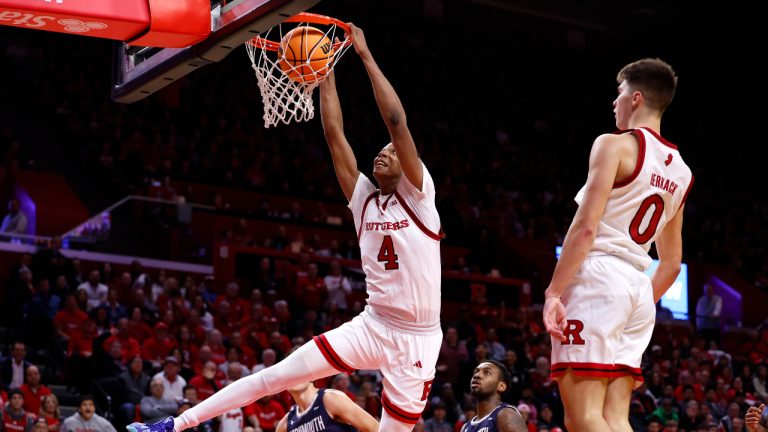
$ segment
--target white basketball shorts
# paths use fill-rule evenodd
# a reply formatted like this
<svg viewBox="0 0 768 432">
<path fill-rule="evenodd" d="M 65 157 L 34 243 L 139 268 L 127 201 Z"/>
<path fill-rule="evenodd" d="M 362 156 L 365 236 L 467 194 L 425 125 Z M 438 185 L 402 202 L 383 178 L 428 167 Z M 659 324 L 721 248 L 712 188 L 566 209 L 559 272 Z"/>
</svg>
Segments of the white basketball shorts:
<svg viewBox="0 0 768 432">
<path fill-rule="evenodd" d="M 384 377 L 383 385 L 382 404 L 385 414 L 403 423 L 412 425 L 417 423 L 426 404 L 435 374 L 435 367 L 442 342 L 442 332 L 439 324 L 427 327 L 397 325 L 379 316 L 368 306 L 360 315 L 339 327 L 314 338 L 315 342 L 323 355 L 330 364 L 341 372 L 350 373 L 357 369 L 370 370 L 379 369 Z"/>
<path fill-rule="evenodd" d="M 651 279 L 643 272 L 619 258 L 608 255 L 588 256 L 561 298 L 566 308 L 567 327 L 565 332 L 567 339 L 564 343 L 552 337 L 552 355 L 551 378 L 557 380 L 569 371 L 578 376 L 605 378 L 617 378 L 630 375 L 635 381 L 635 385 L 639 386 L 643 379 L 640 367 L 642 355 L 650 342 L 655 321 L 655 309 Z"/>
</svg>

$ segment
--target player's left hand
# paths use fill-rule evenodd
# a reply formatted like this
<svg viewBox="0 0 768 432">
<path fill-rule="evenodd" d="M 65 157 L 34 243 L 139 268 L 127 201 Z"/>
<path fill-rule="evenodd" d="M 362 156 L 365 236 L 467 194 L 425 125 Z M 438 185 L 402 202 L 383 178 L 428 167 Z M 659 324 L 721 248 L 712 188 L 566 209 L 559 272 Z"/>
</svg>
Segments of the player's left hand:
<svg viewBox="0 0 768 432">
<path fill-rule="evenodd" d="M 362 29 L 350 22 L 349 24 L 352 41 L 354 48 L 357 54 L 362 57 L 369 55 L 370 53 L 369 49 L 368 49 L 364 34 Z"/>
<path fill-rule="evenodd" d="M 566 310 L 564 305 L 558 297 L 547 297 L 543 309 L 543 321 L 546 329 L 552 337 L 559 339 L 562 342 L 566 341 L 566 337 L 563 333 L 567 325 Z"/>
</svg>

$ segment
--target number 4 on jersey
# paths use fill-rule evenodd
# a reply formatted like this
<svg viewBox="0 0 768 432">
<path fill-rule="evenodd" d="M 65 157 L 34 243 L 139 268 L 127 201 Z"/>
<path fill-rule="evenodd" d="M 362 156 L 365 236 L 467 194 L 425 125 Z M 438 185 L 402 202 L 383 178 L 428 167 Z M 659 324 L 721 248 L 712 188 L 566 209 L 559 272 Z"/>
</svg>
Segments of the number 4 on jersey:
<svg viewBox="0 0 768 432">
<path fill-rule="evenodd" d="M 391 235 L 384 235 L 381 247 L 377 257 L 379 262 L 385 262 L 384 270 L 395 270 L 399 268 L 398 257 L 395 251 L 393 241 Z"/>
</svg>

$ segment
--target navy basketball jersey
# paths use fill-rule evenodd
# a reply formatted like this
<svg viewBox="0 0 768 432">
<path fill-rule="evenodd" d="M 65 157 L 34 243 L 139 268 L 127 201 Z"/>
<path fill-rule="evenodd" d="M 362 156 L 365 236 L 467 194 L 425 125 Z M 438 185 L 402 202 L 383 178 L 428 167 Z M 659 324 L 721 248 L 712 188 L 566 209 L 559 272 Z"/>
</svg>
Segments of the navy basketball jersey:
<svg viewBox="0 0 768 432">
<path fill-rule="evenodd" d="M 336 422 L 331 417 L 326 410 L 323 401 L 325 389 L 319 389 L 317 394 L 313 402 L 304 412 L 300 412 L 298 405 L 294 405 L 290 410 L 288 414 L 287 427 L 288 432 L 318 432 L 322 431 L 333 432 L 354 432 L 357 430 L 349 425 Z"/>
<path fill-rule="evenodd" d="M 498 415 L 501 410 L 508 407 L 514 409 L 517 413 L 517 409 L 512 405 L 505 403 L 500 403 L 497 407 L 484 417 L 479 419 L 475 416 L 474 418 L 463 425 L 461 432 L 496 432 L 498 429 L 496 424 Z"/>
</svg>

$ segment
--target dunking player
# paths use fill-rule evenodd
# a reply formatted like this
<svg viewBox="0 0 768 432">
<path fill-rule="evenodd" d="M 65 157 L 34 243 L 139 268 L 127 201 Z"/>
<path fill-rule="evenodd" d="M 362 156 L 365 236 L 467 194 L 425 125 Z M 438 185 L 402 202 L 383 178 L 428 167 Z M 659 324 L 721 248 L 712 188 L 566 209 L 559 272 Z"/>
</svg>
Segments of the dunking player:
<svg viewBox="0 0 768 432">
<path fill-rule="evenodd" d="M 378 421 L 354 402 L 345 393 L 331 389 L 317 389 L 313 383 L 304 383 L 287 389 L 296 403 L 276 426 L 276 432 L 317 432 L 321 431 L 330 432 L 376 432 L 379 425 Z"/>
<path fill-rule="evenodd" d="M 654 324 L 655 304 L 672 284 L 679 272 L 682 254 L 682 238 L 683 206 L 693 181 L 691 172 L 682 159 L 676 146 L 659 135 L 662 114 L 673 98 L 677 79 L 671 67 L 659 59 L 643 59 L 625 66 L 617 76 L 619 95 L 613 103 L 618 133 L 598 136 L 592 147 L 587 182 L 575 198 L 579 206 L 565 239 L 561 256 L 545 294 L 544 323 L 552 338 L 552 378 L 559 381 L 565 412 L 566 425 L 569 431 L 631 431 L 628 419 L 631 391 L 643 379 L 639 368 L 642 354 L 650 340 Z M 647 251 L 655 240 L 660 263 L 652 279 L 643 273 L 652 262 Z"/>
<path fill-rule="evenodd" d="M 440 325 L 440 220 L 435 205 L 435 192 L 433 180 L 418 155 L 406 122 L 405 112 L 396 93 L 375 62 L 367 46 L 363 31 L 350 23 L 354 47 L 366 69 L 372 84 L 376 101 L 390 135 L 391 143 L 385 146 L 374 159 L 373 174 L 381 190 L 358 170 L 354 154 L 344 135 L 342 117 L 333 76 L 321 83 L 321 112 L 324 129 L 339 182 L 354 215 L 367 284 L 368 304 L 365 310 L 351 321 L 314 339 L 278 364 L 235 382 L 179 416 L 149 425 L 136 423 L 128 426 L 129 431 L 181 431 L 220 414 L 296 385 L 341 372 L 350 372 L 356 369 L 380 369 L 384 377 L 382 404 L 384 409 L 379 430 L 390 432 L 408 432 L 419 419 L 428 397 L 442 340 Z"/>
<path fill-rule="evenodd" d="M 509 389 L 511 385 L 511 374 L 503 364 L 494 360 L 480 363 L 475 369 L 470 386 L 471 393 L 477 401 L 476 416 L 463 425 L 460 432 L 528 432 L 527 425 L 516 408 L 502 401 L 502 397 Z"/>
</svg>

